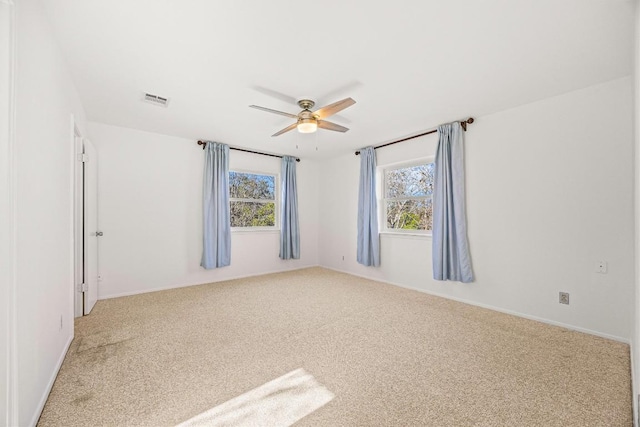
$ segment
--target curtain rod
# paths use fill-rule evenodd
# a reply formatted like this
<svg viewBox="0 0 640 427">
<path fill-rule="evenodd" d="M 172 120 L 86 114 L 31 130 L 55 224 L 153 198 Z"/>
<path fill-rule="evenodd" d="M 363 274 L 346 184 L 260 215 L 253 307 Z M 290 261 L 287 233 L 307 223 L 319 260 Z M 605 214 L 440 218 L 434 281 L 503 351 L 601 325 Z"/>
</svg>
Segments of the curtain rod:
<svg viewBox="0 0 640 427">
<path fill-rule="evenodd" d="M 232 150 L 240 151 L 249 153 L 256 154 L 273 157 L 281 158 L 284 156 L 279 155 L 261 152 L 244 149 L 240 148 L 232 147 L 230 145 L 229 149 Z M 197 143 L 198 145 L 202 145 L 204 150 L 206 146 L 206 141 L 198 140 Z M 295 158 L 296 162 L 300 162 L 300 158 Z"/>
<path fill-rule="evenodd" d="M 380 145 L 373 147 L 375 149 L 381 148 L 401 142 L 416 138 L 437 132 L 437 128 L 429 131 L 419 134 L 401 139 Z M 467 128 L 467 124 L 471 124 L 475 121 L 472 117 L 467 119 L 460 122 L 460 124 L 465 132 Z M 361 151 L 356 151 L 354 155 L 359 155 Z"/>
</svg>

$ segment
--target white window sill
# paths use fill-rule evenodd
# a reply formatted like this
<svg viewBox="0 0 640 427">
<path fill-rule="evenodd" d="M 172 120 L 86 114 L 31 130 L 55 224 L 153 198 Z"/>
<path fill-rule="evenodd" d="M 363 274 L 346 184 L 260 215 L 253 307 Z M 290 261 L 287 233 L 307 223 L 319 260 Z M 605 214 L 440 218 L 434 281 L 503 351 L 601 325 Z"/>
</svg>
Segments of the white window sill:
<svg viewBox="0 0 640 427">
<path fill-rule="evenodd" d="M 395 238 L 396 237 L 407 238 L 416 239 L 414 238 L 423 239 L 427 238 L 432 239 L 432 232 L 426 233 L 418 233 L 404 232 L 384 231 L 380 231 L 379 234 L 384 237 L 391 237 Z"/>
<path fill-rule="evenodd" d="M 231 232 L 234 233 L 242 234 L 259 233 L 279 233 L 281 229 L 277 228 L 262 228 L 245 227 L 241 228 L 231 228 Z"/>
</svg>

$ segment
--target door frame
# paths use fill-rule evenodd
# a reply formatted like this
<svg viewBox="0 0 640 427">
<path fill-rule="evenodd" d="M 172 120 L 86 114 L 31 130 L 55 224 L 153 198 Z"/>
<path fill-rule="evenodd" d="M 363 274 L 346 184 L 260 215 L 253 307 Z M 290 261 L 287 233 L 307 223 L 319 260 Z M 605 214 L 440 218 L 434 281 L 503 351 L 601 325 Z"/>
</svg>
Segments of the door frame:
<svg viewBox="0 0 640 427">
<path fill-rule="evenodd" d="M 98 221 L 98 161 L 97 150 L 89 138 L 82 138 L 83 151 L 82 161 L 83 181 L 82 225 L 83 237 L 83 271 L 82 291 L 83 303 L 83 315 L 89 315 L 98 299 L 99 265 L 98 256 L 99 236 L 103 234 L 99 232 Z"/>
<path fill-rule="evenodd" d="M 84 192 L 84 187 L 82 153 L 84 152 L 83 142 L 83 138 L 73 115 L 71 117 L 71 136 L 72 170 L 71 178 L 72 184 L 72 233 L 72 287 L 72 296 L 73 317 L 82 317 L 84 313 L 83 304 L 83 294 L 79 286 L 83 283 L 84 267 L 84 233 L 83 229 L 84 219 L 84 210 L 83 206 Z"/>
</svg>

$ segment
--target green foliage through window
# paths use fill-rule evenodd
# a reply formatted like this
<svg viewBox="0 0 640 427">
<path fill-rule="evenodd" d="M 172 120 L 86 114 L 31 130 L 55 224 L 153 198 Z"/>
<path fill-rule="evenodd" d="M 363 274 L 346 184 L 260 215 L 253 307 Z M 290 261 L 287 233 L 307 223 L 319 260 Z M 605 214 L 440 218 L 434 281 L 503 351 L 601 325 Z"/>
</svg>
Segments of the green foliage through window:
<svg viewBox="0 0 640 427">
<path fill-rule="evenodd" d="M 229 171 L 230 204 L 231 224 L 232 227 L 275 227 L 275 191 L 276 181 L 275 176 Z"/>
<path fill-rule="evenodd" d="M 386 229 L 407 230 L 419 230 L 428 231 L 432 230 L 432 201 L 434 174 L 434 163 L 426 163 L 418 165 L 386 170 L 384 174 Z"/>
</svg>

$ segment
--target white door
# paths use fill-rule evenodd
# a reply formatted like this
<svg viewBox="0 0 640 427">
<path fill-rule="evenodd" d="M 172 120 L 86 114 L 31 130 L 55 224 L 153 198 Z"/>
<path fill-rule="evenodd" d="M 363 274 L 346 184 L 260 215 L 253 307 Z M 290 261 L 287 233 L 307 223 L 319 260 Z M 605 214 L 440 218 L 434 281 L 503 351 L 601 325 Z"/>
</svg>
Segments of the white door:
<svg viewBox="0 0 640 427">
<path fill-rule="evenodd" d="M 84 139 L 84 210 L 84 285 L 84 315 L 88 315 L 97 301 L 98 295 L 98 244 L 97 240 L 101 234 L 98 229 L 97 212 L 97 156 L 95 148 L 89 140 Z"/>
</svg>

